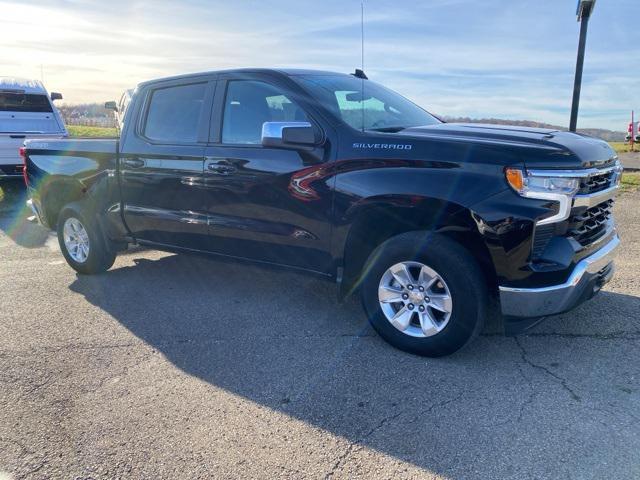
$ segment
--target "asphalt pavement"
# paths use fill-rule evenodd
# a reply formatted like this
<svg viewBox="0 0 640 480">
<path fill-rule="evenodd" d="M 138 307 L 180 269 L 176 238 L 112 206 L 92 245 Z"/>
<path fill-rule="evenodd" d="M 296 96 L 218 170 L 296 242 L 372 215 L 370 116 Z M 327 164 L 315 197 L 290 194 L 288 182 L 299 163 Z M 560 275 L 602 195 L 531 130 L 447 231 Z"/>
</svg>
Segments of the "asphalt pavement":
<svg viewBox="0 0 640 480">
<path fill-rule="evenodd" d="M 488 479 L 640 479 L 640 193 L 627 193 L 617 202 L 616 213 L 623 241 L 615 278 L 600 295 L 574 311 L 546 321 L 528 334 L 511 339 L 488 331 L 467 348 L 446 359 L 425 359 L 397 351 L 382 341 L 368 325 L 357 300 L 337 305 L 334 285 L 307 275 L 134 248 L 118 258 L 110 272 L 94 277 L 79 276 L 64 263 L 53 234 L 26 222 L 20 209 L 5 209 L 0 219 L 0 479 L 367 478 Z"/>
<path fill-rule="evenodd" d="M 625 170 L 630 171 L 640 171 L 640 150 L 635 152 L 631 152 L 623 153 L 619 154 L 619 158 Z"/>
</svg>

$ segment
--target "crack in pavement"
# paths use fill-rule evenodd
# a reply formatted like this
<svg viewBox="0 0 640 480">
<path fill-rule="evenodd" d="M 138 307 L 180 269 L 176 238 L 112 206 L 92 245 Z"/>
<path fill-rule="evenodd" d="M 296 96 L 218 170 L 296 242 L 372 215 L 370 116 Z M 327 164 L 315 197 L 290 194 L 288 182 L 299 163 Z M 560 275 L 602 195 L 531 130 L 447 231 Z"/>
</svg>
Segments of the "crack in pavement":
<svg viewBox="0 0 640 480">
<path fill-rule="evenodd" d="M 528 396 L 520 405 L 518 416 L 515 418 L 515 423 L 520 423 L 524 415 L 526 408 L 533 403 L 534 398 L 536 397 L 538 393 L 533 386 L 533 382 L 525 375 L 522 369 L 521 364 L 516 364 L 517 368 L 520 375 L 525 381 L 528 385 L 531 391 Z M 496 422 L 485 424 L 479 425 L 484 428 L 493 428 L 505 425 L 514 421 L 511 417 L 504 420 Z"/>
<path fill-rule="evenodd" d="M 526 350 L 520 341 L 518 337 L 513 337 L 515 342 L 519 348 L 521 352 L 521 358 L 523 362 L 533 368 L 543 372 L 550 376 L 559 382 L 562 387 L 569 393 L 573 400 L 579 402 L 583 399 L 569 386 L 567 380 L 550 370 L 546 367 L 542 365 L 537 364 L 528 359 Z"/>
<path fill-rule="evenodd" d="M 18 447 L 20 451 L 16 459 L 16 465 L 13 472 L 17 474 L 17 478 L 25 478 L 32 474 L 36 473 L 42 469 L 48 462 L 46 456 L 43 456 L 35 451 L 28 448 L 23 443 L 18 440 L 7 437 L 0 437 L 0 443 L 5 443 L 12 444 Z M 40 455 L 41 456 L 32 461 L 27 458 L 29 456 L 36 456 Z"/>
<path fill-rule="evenodd" d="M 405 412 L 401 411 L 391 416 L 383 418 L 377 425 L 372 428 L 363 436 L 359 439 L 350 442 L 345 451 L 342 455 L 340 455 L 332 468 L 325 476 L 325 480 L 332 478 L 338 469 L 351 454 L 359 443 L 367 439 L 387 423 L 396 419 Z M 365 446 L 359 445 L 361 447 L 355 451 L 359 451 Z"/>
<path fill-rule="evenodd" d="M 28 397 L 35 392 L 48 385 L 52 382 L 54 378 L 54 372 L 49 372 L 46 376 L 44 380 L 38 383 L 32 384 L 23 395 L 22 398 Z"/>
<path fill-rule="evenodd" d="M 366 447 L 360 443 L 374 434 L 385 425 L 398 418 L 406 412 L 404 410 L 383 418 L 381 420 L 377 425 L 373 427 L 360 438 L 350 442 L 343 454 L 339 456 L 333 467 L 331 469 L 325 476 L 325 480 L 332 478 L 340 467 L 344 465 L 346 460 L 352 453 L 357 453 Z M 432 404 L 425 412 L 430 413 L 436 408 L 439 408 L 460 400 L 466 393 L 462 392 L 453 398 Z"/>
<path fill-rule="evenodd" d="M 522 421 L 526 408 L 530 406 L 533 402 L 538 393 L 534 387 L 532 380 L 525 375 L 523 370 L 521 364 L 518 364 L 517 367 L 519 372 L 521 376 L 527 383 L 530 387 L 531 391 L 527 399 L 521 404 L 518 416 L 516 419 L 516 423 L 520 423 Z"/>
</svg>

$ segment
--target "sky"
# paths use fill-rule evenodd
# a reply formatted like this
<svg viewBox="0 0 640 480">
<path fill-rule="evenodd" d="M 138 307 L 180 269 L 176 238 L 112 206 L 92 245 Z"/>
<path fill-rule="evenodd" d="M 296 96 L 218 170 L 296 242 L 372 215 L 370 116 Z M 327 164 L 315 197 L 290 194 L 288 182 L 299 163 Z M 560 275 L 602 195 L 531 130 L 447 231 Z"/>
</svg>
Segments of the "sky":
<svg viewBox="0 0 640 480">
<path fill-rule="evenodd" d="M 361 63 L 360 0 L 266 0 L 178 0 L 77 0 L 0 2 L 0 75 L 43 79 L 48 90 L 62 92 L 67 104 L 118 99 L 122 91 L 142 81 L 176 74 L 239 67 L 301 67 L 352 73 Z M 365 70 L 369 78 L 396 90 L 437 115 L 532 120 L 568 126 L 579 30 L 575 14 L 577 0 L 365 0 Z M 579 127 L 626 130 L 632 107 L 640 111 L 640 2 L 636 0 L 598 0 L 589 27 L 580 112 Z"/>
</svg>

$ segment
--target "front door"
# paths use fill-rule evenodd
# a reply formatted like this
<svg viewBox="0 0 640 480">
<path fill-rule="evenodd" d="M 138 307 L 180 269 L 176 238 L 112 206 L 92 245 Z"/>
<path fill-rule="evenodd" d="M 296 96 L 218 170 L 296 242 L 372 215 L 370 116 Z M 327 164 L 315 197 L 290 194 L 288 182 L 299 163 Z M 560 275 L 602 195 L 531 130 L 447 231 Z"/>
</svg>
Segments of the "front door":
<svg viewBox="0 0 640 480">
<path fill-rule="evenodd" d="M 140 240 L 165 245 L 196 249 L 205 249 L 207 245 L 206 193 L 201 187 L 206 139 L 208 134 L 211 105 L 215 83 L 208 78 L 191 78 L 177 83 L 175 81 L 152 86 L 140 93 L 138 112 L 140 112 L 135 126 L 127 126 L 119 164 L 125 222 L 134 237 Z"/>
<path fill-rule="evenodd" d="M 225 254 L 329 273 L 331 268 L 330 243 L 331 228 L 329 221 L 332 206 L 329 167 L 333 152 L 329 141 L 316 148 L 287 149 L 262 147 L 261 142 L 262 124 L 271 121 L 306 121 L 320 127 L 286 87 L 261 76 L 245 74 L 239 77 L 230 76 L 219 82 L 216 93 L 211 144 L 206 147 L 204 173 L 208 193 L 207 208 L 211 249 Z"/>
</svg>

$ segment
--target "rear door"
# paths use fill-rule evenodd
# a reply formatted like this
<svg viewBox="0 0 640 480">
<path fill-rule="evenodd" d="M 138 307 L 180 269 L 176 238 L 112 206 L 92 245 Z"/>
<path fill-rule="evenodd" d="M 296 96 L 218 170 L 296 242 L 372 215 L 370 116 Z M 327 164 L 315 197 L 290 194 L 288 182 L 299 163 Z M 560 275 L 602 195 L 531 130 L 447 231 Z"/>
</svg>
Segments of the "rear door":
<svg viewBox="0 0 640 480">
<path fill-rule="evenodd" d="M 330 180 L 330 168 L 335 152 L 327 134 L 329 127 L 319 122 L 302 94 L 281 79 L 261 74 L 240 73 L 223 75 L 217 88 L 212 126 L 211 141 L 206 150 L 204 175 L 207 192 L 206 208 L 209 219 L 210 249 L 229 255 L 326 272 L 331 270 L 330 242 L 331 228 L 329 220 L 332 206 Z M 265 147 L 261 144 L 261 133 L 263 124 L 270 121 L 287 122 L 310 122 L 320 130 L 325 142 L 314 148 L 289 149 Z"/>
<path fill-rule="evenodd" d="M 125 223 L 136 239 L 157 244 L 204 250 L 207 246 L 207 219 L 205 210 L 206 196 L 201 184 L 203 171 L 204 151 L 208 133 L 215 79 L 209 75 L 153 84 L 142 91 L 136 101 L 137 115 L 122 140 L 119 165 Z"/>
</svg>

